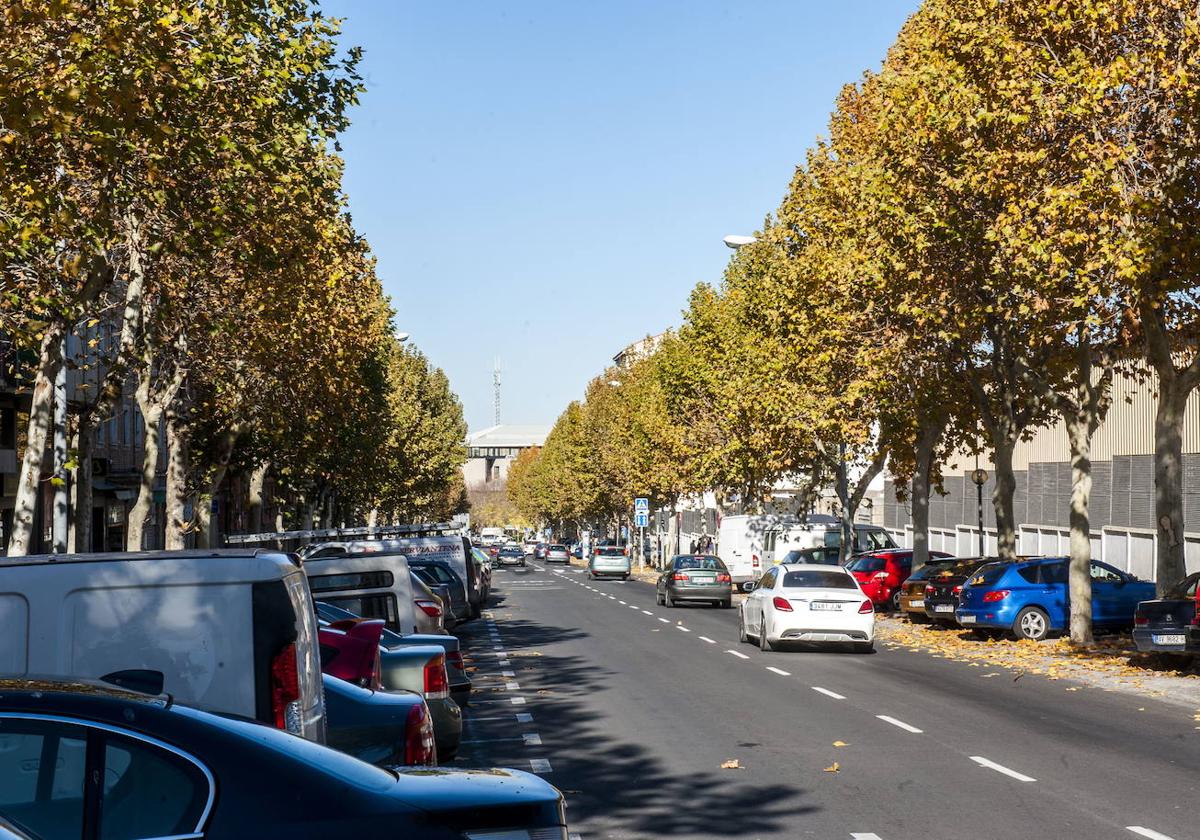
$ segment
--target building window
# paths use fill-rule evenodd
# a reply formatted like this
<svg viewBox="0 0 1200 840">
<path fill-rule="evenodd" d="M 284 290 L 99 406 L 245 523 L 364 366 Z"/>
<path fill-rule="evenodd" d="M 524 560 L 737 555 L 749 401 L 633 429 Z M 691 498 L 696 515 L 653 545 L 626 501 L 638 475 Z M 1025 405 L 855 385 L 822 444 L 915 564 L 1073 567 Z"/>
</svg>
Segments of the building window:
<svg viewBox="0 0 1200 840">
<path fill-rule="evenodd" d="M 493 481 L 500 481 L 500 476 L 501 470 L 499 466 L 494 466 L 493 469 L 493 476 L 492 474 Z"/>
<path fill-rule="evenodd" d="M 15 449 L 16 445 L 16 413 L 14 408 L 0 408 L 0 448 L 7 449 Z"/>
</svg>

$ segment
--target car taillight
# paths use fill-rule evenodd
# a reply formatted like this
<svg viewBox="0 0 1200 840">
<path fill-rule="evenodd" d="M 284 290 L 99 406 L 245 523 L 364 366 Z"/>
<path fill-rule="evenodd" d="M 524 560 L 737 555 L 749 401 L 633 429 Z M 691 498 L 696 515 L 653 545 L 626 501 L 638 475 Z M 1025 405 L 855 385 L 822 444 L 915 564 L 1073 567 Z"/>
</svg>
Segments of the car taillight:
<svg viewBox="0 0 1200 840">
<path fill-rule="evenodd" d="M 1135 613 L 1134 620 L 1134 624 L 1137 626 L 1143 626 L 1149 623 L 1148 617 L 1140 613 Z"/>
<path fill-rule="evenodd" d="M 926 597 L 931 597 L 934 593 L 934 589 L 933 585 L 926 585 L 924 591 Z"/>
<path fill-rule="evenodd" d="M 756 555 L 752 555 L 752 565 L 755 569 L 760 567 L 760 558 Z"/>
<path fill-rule="evenodd" d="M 773 598 L 773 604 L 774 608 L 780 611 L 791 612 L 793 609 L 789 601 L 785 598 L 777 596 Z"/>
<path fill-rule="evenodd" d="M 411 766 L 431 766 L 437 763 L 435 739 L 432 721 L 424 702 L 413 707 L 408 714 L 405 729 L 405 741 L 404 764 Z"/>
<path fill-rule="evenodd" d="M 716 579 L 718 583 L 731 583 L 731 576 L 726 573 L 718 573 Z"/>
<path fill-rule="evenodd" d="M 449 684 L 445 656 L 439 655 L 427 662 L 424 671 L 424 677 L 425 695 L 427 699 L 443 699 L 449 697 Z"/>
<path fill-rule="evenodd" d="M 282 648 L 272 660 L 270 669 L 272 714 L 276 728 L 298 734 L 301 729 L 300 699 L 298 667 L 295 644 L 291 643 Z"/>
<path fill-rule="evenodd" d="M 1001 601 L 1008 597 L 1010 590 L 1002 589 L 985 593 L 982 599 L 984 603 L 993 603 Z"/>
<path fill-rule="evenodd" d="M 868 600 L 863 601 L 858 610 L 859 615 L 860 614 L 874 613 L 874 606 L 871 600 Z"/>
<path fill-rule="evenodd" d="M 442 610 L 440 606 L 434 602 L 422 599 L 415 599 L 414 604 L 424 612 L 428 616 L 436 618 L 442 616 Z"/>
<path fill-rule="evenodd" d="M 446 657 L 448 670 L 451 667 L 459 671 L 465 671 L 465 663 L 461 651 L 448 651 Z"/>
<path fill-rule="evenodd" d="M 689 580 L 688 575 L 684 573 L 675 573 L 673 576 L 673 580 L 678 581 L 685 581 Z"/>
<path fill-rule="evenodd" d="M 959 585 L 952 588 L 952 594 L 956 595 L 960 595 L 963 586 Z"/>
</svg>

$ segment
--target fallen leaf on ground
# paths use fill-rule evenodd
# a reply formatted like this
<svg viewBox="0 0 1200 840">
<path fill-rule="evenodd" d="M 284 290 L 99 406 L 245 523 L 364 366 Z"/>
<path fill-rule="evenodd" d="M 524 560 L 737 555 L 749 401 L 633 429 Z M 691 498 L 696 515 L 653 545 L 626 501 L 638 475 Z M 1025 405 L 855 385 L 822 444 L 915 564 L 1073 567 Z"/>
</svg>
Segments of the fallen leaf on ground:
<svg viewBox="0 0 1200 840">
<path fill-rule="evenodd" d="M 831 773 L 836 773 L 840 772 L 840 768 L 839 763 L 835 761 L 831 766 L 824 768 L 824 772 Z"/>
<path fill-rule="evenodd" d="M 721 763 L 720 768 L 723 769 L 743 769 L 738 759 L 730 759 Z"/>
<path fill-rule="evenodd" d="M 835 747 L 845 747 L 850 745 L 842 740 L 834 741 L 832 745 Z"/>
</svg>

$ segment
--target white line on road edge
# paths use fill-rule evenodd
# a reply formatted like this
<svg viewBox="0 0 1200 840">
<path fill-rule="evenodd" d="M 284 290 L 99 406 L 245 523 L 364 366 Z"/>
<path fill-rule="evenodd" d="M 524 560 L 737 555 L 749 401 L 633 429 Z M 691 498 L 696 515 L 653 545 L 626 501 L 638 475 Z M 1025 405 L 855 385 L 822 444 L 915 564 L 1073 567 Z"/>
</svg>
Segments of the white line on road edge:
<svg viewBox="0 0 1200 840">
<path fill-rule="evenodd" d="M 514 697 L 510 699 L 511 704 L 516 705 L 522 705 L 526 704 L 526 698 L 522 697 Z"/>
<path fill-rule="evenodd" d="M 1128 826 L 1125 828 L 1129 831 L 1152 840 L 1173 840 L 1173 838 L 1159 832 L 1140 826 Z"/>
<path fill-rule="evenodd" d="M 884 715 L 876 715 L 877 718 L 914 734 L 923 734 L 923 730 L 920 729 L 890 716 Z"/>
<path fill-rule="evenodd" d="M 539 734 L 533 733 L 524 733 L 522 737 L 526 746 L 538 746 L 542 745 L 542 740 Z"/>
<path fill-rule="evenodd" d="M 634 605 L 630 604 L 632 605 L 628 605 L 630 609 L 636 610 L 640 609 Z"/>
<path fill-rule="evenodd" d="M 502 677 L 510 678 L 515 677 L 515 672 L 510 670 L 505 670 L 500 673 Z"/>
<path fill-rule="evenodd" d="M 996 771 L 1022 782 L 1036 782 L 1035 778 L 1020 773 L 998 764 L 980 756 L 970 756 L 971 759 L 982 766 Z"/>
<path fill-rule="evenodd" d="M 737 651 L 733 650 L 726 650 L 725 652 L 733 655 L 736 657 L 743 659 L 749 659 L 750 657 Z"/>
<path fill-rule="evenodd" d="M 528 713 L 517 713 L 515 716 L 518 723 L 527 723 L 532 722 L 533 718 L 532 714 Z"/>
<path fill-rule="evenodd" d="M 545 759 L 531 759 L 530 764 L 532 772 L 537 773 L 548 773 L 553 772 L 549 760 Z"/>
<path fill-rule="evenodd" d="M 838 700 L 842 700 L 846 699 L 844 696 L 824 688 L 816 686 L 812 686 L 812 689 L 817 692 Z"/>
<path fill-rule="evenodd" d="M 658 621 L 665 623 L 670 623 L 668 619 L 662 617 L 658 617 Z"/>
<path fill-rule="evenodd" d="M 628 603 L 623 600 L 619 600 L 618 603 L 622 605 L 626 605 Z"/>
<path fill-rule="evenodd" d="M 790 672 L 785 671 L 776 667 L 771 666 L 767 666 L 766 670 L 782 676 L 791 676 Z"/>
<path fill-rule="evenodd" d="M 699 636 L 698 638 L 704 642 L 712 644 L 717 644 L 714 640 L 705 636 Z"/>
<path fill-rule="evenodd" d="M 690 629 L 682 625 L 681 625 L 676 624 L 676 629 L 678 629 L 684 632 L 691 632 Z"/>
<path fill-rule="evenodd" d="M 878 834 L 872 833 L 851 833 L 852 840 L 883 840 Z"/>
<path fill-rule="evenodd" d="M 642 609 L 641 612 L 649 616 L 653 616 L 653 613 L 650 611 Z"/>
</svg>

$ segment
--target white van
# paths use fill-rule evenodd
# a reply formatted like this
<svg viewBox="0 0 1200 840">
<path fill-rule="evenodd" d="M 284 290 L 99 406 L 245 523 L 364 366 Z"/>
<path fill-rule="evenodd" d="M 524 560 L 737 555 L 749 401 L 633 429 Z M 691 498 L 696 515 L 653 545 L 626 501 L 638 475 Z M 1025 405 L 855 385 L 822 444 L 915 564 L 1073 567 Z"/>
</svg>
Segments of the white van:
<svg viewBox="0 0 1200 840">
<path fill-rule="evenodd" d="M 404 636 L 418 632 L 410 570 L 404 555 L 374 549 L 380 546 L 380 541 L 365 542 L 340 544 L 336 550 L 326 544 L 318 547 L 303 560 L 303 567 L 314 599 L 332 604 L 364 618 L 384 619 L 387 629 Z"/>
<path fill-rule="evenodd" d="M 828 515 L 810 515 L 805 522 L 781 526 L 769 540 L 771 548 L 770 556 L 773 563 L 781 562 L 789 551 L 826 547 L 831 548 L 840 548 L 842 541 L 842 524 L 838 518 Z M 863 523 L 854 523 L 855 544 L 850 554 L 897 547 L 890 533 L 880 526 Z"/>
<path fill-rule="evenodd" d="M 286 554 L 260 549 L 35 556 L 0 559 L 0 674 L 20 676 L 38 674 L 102 680 L 136 690 L 168 693 L 180 701 L 214 711 L 250 717 L 320 743 L 325 739 L 325 715 L 315 611 L 304 574 Z"/>
<path fill-rule="evenodd" d="M 354 544 L 358 550 L 357 546 L 378 546 L 378 551 L 403 554 L 409 557 L 436 560 L 447 563 L 465 581 L 469 606 L 469 619 L 477 618 L 487 595 L 484 580 L 468 539 L 460 535 L 444 535 L 385 539 L 381 540 Z"/>
<path fill-rule="evenodd" d="M 772 565 L 776 535 L 784 528 L 799 523 L 795 516 L 765 514 L 761 515 L 727 515 L 720 520 L 717 542 L 717 554 L 730 571 L 733 583 L 738 586 L 759 578 L 764 571 Z"/>
</svg>

